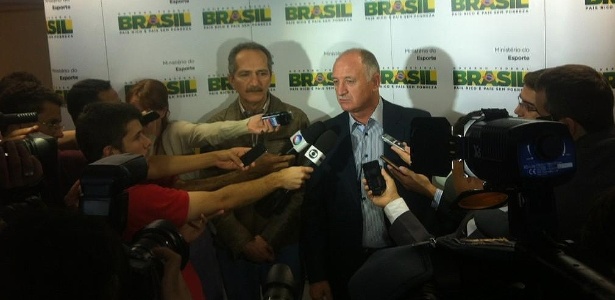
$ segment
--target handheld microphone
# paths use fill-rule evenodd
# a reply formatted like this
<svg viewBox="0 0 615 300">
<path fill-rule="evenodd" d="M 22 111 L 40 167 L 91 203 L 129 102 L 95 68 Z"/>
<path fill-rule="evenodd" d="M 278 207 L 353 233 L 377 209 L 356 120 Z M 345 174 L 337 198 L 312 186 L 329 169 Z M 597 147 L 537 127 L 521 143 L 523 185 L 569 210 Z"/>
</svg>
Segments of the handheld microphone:
<svg viewBox="0 0 615 300">
<path fill-rule="evenodd" d="M 335 144 L 337 139 L 337 135 L 333 130 L 328 130 L 322 134 L 310 148 L 306 152 L 304 156 L 306 159 L 302 166 L 319 167 Z M 290 190 L 280 189 L 275 191 L 271 194 L 257 202 L 254 207 L 257 212 L 264 217 L 269 217 L 274 214 L 282 213 L 283 209 L 285 208 L 289 201 L 287 198 L 290 194 Z"/>
<path fill-rule="evenodd" d="M 292 148 L 288 150 L 285 154 L 298 154 L 309 146 L 314 144 L 316 140 L 325 130 L 325 125 L 321 120 L 312 124 L 303 130 L 299 130 L 294 134 L 290 138 Z"/>
<path fill-rule="evenodd" d="M 306 166 L 318 167 L 326 157 L 326 155 L 333 147 L 337 139 L 337 135 L 333 130 L 328 130 L 322 134 L 310 148 L 306 151 L 304 156 L 308 159 L 303 165 Z"/>
</svg>

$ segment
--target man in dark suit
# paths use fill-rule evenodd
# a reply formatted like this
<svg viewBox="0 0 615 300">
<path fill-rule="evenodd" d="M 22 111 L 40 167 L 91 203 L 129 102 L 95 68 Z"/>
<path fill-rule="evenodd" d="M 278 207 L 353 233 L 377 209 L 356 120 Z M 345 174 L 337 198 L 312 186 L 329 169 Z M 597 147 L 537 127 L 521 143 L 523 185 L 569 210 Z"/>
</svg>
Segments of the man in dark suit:
<svg viewBox="0 0 615 300">
<path fill-rule="evenodd" d="M 336 132 L 338 136 L 336 144 L 307 186 L 302 213 L 302 243 L 312 299 L 349 299 L 347 284 L 351 276 L 374 251 L 395 245 L 387 233 L 387 221 L 382 209 L 373 204 L 367 197 L 361 185 L 363 174 L 361 167 L 363 163 L 379 159 L 382 154 L 392 157 L 396 156 L 379 138 L 384 132 L 402 141 L 408 141 L 410 136 L 410 125 L 413 117 L 429 117 L 429 113 L 422 110 L 402 107 L 388 102 L 380 97 L 379 88 L 381 80 L 378 62 L 372 53 L 363 49 L 350 49 L 339 55 L 333 67 L 333 80 L 339 105 L 344 112 L 325 122 L 327 128 Z M 428 230 L 435 229 L 435 212 L 432 199 L 404 189 L 398 189 L 403 191 L 403 197 L 419 220 Z"/>
</svg>

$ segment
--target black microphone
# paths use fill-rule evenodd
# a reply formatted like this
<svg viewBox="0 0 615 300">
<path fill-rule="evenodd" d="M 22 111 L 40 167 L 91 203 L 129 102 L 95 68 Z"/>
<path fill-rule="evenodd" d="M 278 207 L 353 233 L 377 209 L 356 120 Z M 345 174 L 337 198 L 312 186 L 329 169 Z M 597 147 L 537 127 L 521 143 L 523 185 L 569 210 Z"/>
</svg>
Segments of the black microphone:
<svg viewBox="0 0 615 300">
<path fill-rule="evenodd" d="M 278 263 L 278 264 L 273 265 L 267 275 L 266 283 L 263 288 L 263 300 L 293 300 L 296 292 L 296 287 L 297 283 L 295 282 L 293 274 L 289 266 L 285 264 Z"/>
<path fill-rule="evenodd" d="M 328 130 L 321 135 L 316 141 L 305 153 L 304 157 L 308 159 L 302 165 L 315 167 L 319 166 L 326 157 L 327 153 L 333 148 L 337 139 L 337 135 L 333 130 Z"/>
<path fill-rule="evenodd" d="M 337 135 L 333 130 L 328 130 L 321 135 L 316 141 L 305 153 L 304 157 L 306 158 L 302 166 L 318 167 L 326 157 L 328 153 L 333 147 L 337 139 Z M 255 211 L 264 217 L 269 217 L 272 215 L 281 213 L 290 200 L 286 199 L 290 196 L 289 190 L 283 189 L 278 189 L 266 197 L 260 200 L 254 205 Z"/>
<path fill-rule="evenodd" d="M 317 121 L 309 126 L 303 130 L 298 131 L 290 137 L 292 148 L 288 150 L 285 154 L 298 154 L 309 146 L 314 144 L 317 139 L 325 130 L 325 124 L 321 121 Z"/>
</svg>

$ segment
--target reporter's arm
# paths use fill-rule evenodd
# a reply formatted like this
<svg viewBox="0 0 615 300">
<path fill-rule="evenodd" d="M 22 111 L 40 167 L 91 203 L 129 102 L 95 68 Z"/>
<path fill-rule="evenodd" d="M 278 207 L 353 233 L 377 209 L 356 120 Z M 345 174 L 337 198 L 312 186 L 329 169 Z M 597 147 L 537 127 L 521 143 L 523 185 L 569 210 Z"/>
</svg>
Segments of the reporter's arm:
<svg viewBox="0 0 615 300">
<path fill-rule="evenodd" d="M 213 177 L 183 181 L 178 181 L 175 187 L 188 191 L 212 191 L 228 185 L 255 179 L 276 171 L 289 167 L 291 163 L 294 159 L 293 155 L 282 156 L 268 153 L 266 153 L 258 159 L 257 159 L 254 166 L 246 170 L 234 171 Z"/>
<path fill-rule="evenodd" d="M 249 150 L 249 148 L 238 147 L 226 150 L 214 151 L 206 153 L 191 155 L 179 155 L 175 156 L 161 155 L 154 155 L 147 158 L 148 162 L 148 179 L 156 179 L 212 167 L 226 167 L 245 168 L 239 157 Z"/>
<path fill-rule="evenodd" d="M 277 189 L 286 189 L 291 190 L 298 189 L 309 177 L 313 169 L 309 167 L 290 167 L 251 181 L 229 185 L 218 190 L 210 192 L 188 192 L 190 197 L 190 202 L 188 216 L 188 220 L 192 220 L 196 218 L 201 214 L 209 215 L 219 210 L 228 210 L 248 204 L 258 200 Z"/>
</svg>

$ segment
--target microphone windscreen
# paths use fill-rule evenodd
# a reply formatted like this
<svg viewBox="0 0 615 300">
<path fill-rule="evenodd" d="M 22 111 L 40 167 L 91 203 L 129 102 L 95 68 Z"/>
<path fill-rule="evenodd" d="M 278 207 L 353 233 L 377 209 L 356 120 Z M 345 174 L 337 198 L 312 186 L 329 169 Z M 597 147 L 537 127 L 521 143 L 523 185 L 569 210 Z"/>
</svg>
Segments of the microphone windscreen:
<svg viewBox="0 0 615 300">
<path fill-rule="evenodd" d="M 330 130 L 328 130 L 322 134 L 316 141 L 313 145 L 319 150 L 323 153 L 326 154 L 332 149 L 335 144 L 337 139 L 337 135 L 334 131 Z"/>
<path fill-rule="evenodd" d="M 310 145 L 314 145 L 315 141 L 324 133 L 326 128 L 324 123 L 321 121 L 317 121 L 309 126 L 303 130 L 302 131 L 302 135 L 306 142 L 310 144 Z"/>
<path fill-rule="evenodd" d="M 332 149 L 335 144 L 337 138 L 337 134 L 331 130 L 328 130 L 320 136 L 317 140 L 306 152 L 304 156 L 307 160 L 305 161 L 303 165 L 308 166 L 319 166 L 323 162 L 326 157 L 327 153 Z"/>
</svg>

